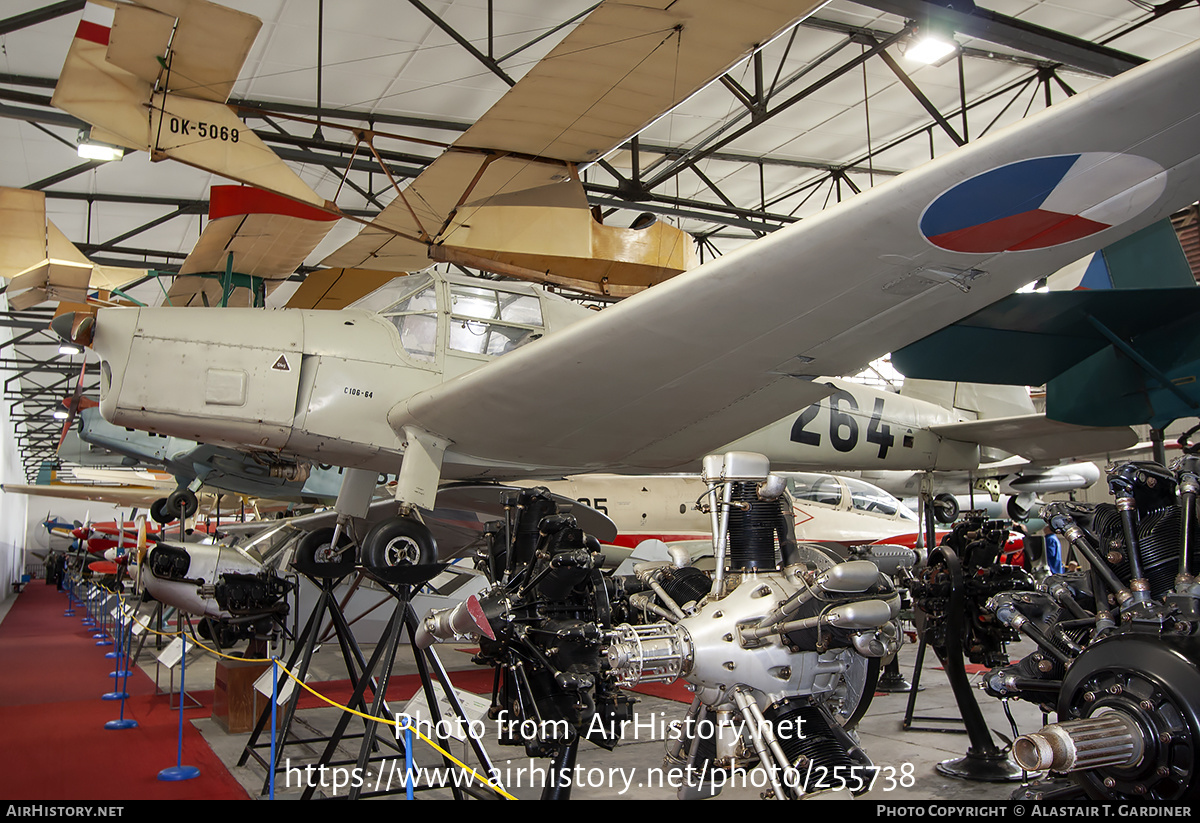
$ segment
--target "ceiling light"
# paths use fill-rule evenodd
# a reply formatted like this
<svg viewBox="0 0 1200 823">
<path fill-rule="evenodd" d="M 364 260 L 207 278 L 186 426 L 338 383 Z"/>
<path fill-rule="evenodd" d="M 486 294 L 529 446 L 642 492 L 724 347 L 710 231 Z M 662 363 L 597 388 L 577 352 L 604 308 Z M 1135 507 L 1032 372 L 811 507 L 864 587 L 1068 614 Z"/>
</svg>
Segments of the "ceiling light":
<svg viewBox="0 0 1200 823">
<path fill-rule="evenodd" d="M 906 42 L 901 41 L 904 57 L 911 62 L 932 65 L 940 65 L 950 57 L 959 51 L 960 47 L 954 38 L 955 30 L 946 20 L 932 14 L 921 20 L 909 20 L 908 25 L 911 31 L 911 35 Z"/>
<path fill-rule="evenodd" d="M 124 149 L 97 141 L 92 140 L 90 136 L 90 130 L 80 130 L 77 139 L 77 153 L 80 158 L 107 161 L 119 160 L 123 157 Z"/>
<path fill-rule="evenodd" d="M 924 64 L 935 64 L 955 53 L 959 46 L 951 37 L 947 37 L 937 32 L 930 31 L 916 36 L 904 53 L 907 60 Z"/>
<path fill-rule="evenodd" d="M 59 345 L 59 353 L 65 355 L 77 355 L 82 353 L 82 348 L 68 343 L 64 343 Z"/>
<path fill-rule="evenodd" d="M 55 410 L 53 413 L 53 418 L 57 420 L 66 420 L 69 416 L 67 411 L 63 410 Z"/>
</svg>

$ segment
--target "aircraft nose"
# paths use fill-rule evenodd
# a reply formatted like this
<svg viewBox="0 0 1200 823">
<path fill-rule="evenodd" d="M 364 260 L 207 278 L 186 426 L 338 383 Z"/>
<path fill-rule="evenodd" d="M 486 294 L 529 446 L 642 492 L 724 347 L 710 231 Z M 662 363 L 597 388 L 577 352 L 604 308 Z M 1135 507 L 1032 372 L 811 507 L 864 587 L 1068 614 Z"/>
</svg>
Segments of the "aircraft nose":
<svg viewBox="0 0 1200 823">
<path fill-rule="evenodd" d="M 86 312 L 66 312 L 54 318 L 50 324 L 51 329 L 66 342 L 76 345 L 90 347 L 93 341 L 95 325 L 95 314 Z"/>
</svg>

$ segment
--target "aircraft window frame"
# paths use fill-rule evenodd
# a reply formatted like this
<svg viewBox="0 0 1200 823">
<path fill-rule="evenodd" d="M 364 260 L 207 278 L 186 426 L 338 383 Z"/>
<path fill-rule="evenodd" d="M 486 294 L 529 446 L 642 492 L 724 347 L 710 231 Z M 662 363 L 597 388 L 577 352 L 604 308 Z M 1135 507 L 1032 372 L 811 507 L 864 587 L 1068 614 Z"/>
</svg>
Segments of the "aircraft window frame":
<svg viewBox="0 0 1200 823">
<path fill-rule="evenodd" d="M 456 354 L 490 359 L 504 354 L 542 335 L 545 329 L 540 297 L 535 294 L 517 293 L 487 285 L 463 284 L 448 281 L 450 311 L 447 338 L 447 351 Z M 510 318 L 524 313 L 524 321 Z"/>
<path fill-rule="evenodd" d="M 401 347 L 405 354 L 418 362 L 432 364 L 437 362 L 439 345 L 439 303 L 437 291 L 438 283 L 430 275 L 418 276 L 415 281 L 399 300 L 380 312 L 396 329 L 399 334 Z"/>
<path fill-rule="evenodd" d="M 800 486 L 801 480 L 795 477 L 787 477 L 788 491 L 796 502 L 800 502 L 830 506 L 841 506 L 844 500 L 844 491 L 840 482 L 831 475 L 813 475 L 804 477 L 805 487 Z M 830 500 L 830 496 L 836 492 L 836 499 Z"/>
<path fill-rule="evenodd" d="M 917 520 L 916 516 L 901 501 L 885 491 L 865 482 L 850 478 L 844 478 L 850 497 L 852 507 L 856 510 L 879 515 L 904 519 Z"/>
</svg>

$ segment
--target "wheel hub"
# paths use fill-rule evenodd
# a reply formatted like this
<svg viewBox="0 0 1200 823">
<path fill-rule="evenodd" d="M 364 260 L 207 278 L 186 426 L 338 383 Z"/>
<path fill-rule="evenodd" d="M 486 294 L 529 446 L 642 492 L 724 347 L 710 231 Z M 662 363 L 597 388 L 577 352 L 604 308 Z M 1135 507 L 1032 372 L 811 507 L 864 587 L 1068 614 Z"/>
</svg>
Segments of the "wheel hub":
<svg viewBox="0 0 1200 823">
<path fill-rule="evenodd" d="M 387 566 L 414 565 L 420 561 L 421 553 L 420 548 L 414 540 L 408 537 L 398 537 L 388 542 L 385 548 L 384 557 Z"/>
</svg>

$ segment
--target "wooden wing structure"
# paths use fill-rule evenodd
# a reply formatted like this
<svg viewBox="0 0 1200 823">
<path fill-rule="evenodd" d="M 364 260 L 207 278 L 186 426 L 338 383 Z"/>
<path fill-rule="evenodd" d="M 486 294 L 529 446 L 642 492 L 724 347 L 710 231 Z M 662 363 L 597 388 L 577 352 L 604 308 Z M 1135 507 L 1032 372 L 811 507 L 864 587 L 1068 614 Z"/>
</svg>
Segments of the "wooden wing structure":
<svg viewBox="0 0 1200 823">
<path fill-rule="evenodd" d="M 698 260 L 688 234 L 651 218 L 640 218 L 630 227 L 604 225 L 593 216 L 580 181 L 580 166 L 596 161 L 821 4 L 820 0 L 751 0 L 737 4 L 716 0 L 604 0 L 547 56 L 417 178 L 350 242 L 323 261 L 332 268 L 414 271 L 441 260 L 602 295 L 626 296 L 691 268 Z M 56 88 L 53 104 L 93 125 L 92 139 L 149 152 L 154 159 L 170 158 L 342 215 L 334 204 L 325 202 L 260 141 L 225 103 L 261 24 L 258 18 L 201 0 L 89 0 Z M 374 132 L 356 131 L 357 138 L 373 148 Z"/>
<path fill-rule="evenodd" d="M 51 300 L 85 303 L 92 291 L 110 291 L 146 275 L 147 270 L 95 265 L 85 257 L 46 216 L 45 193 L 35 190 L 0 188 L 0 276 L 9 279 L 6 291 L 10 308 L 20 310 Z"/>
<path fill-rule="evenodd" d="M 167 295 L 166 304 L 174 306 L 239 306 L 260 305 L 262 299 L 293 274 L 337 221 L 338 217 L 324 210 L 250 186 L 213 186 L 210 192 L 209 220 L 195 246 L 184 262 Z"/>
<path fill-rule="evenodd" d="M 415 271 L 433 260 L 445 260 L 514 276 L 614 296 L 627 296 L 694 266 L 697 260 L 689 236 L 656 220 L 643 228 L 606 227 L 592 218 L 579 176 L 579 166 L 601 158 L 763 44 L 820 6 L 820 2 L 685 0 L 653 3 L 605 0 L 406 189 L 359 235 L 325 260 L 326 265 Z"/>
</svg>

